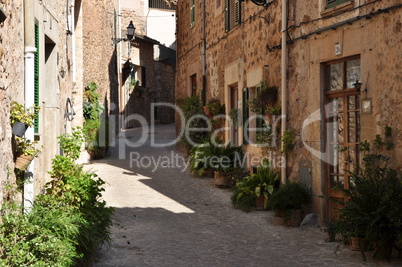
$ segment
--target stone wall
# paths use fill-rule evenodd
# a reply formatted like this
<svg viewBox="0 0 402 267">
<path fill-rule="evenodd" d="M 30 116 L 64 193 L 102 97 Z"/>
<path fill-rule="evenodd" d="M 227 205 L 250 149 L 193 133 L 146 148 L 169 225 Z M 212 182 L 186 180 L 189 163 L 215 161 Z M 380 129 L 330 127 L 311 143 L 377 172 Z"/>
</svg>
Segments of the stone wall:
<svg viewBox="0 0 402 267">
<path fill-rule="evenodd" d="M 83 15 L 83 42 L 84 86 L 93 81 L 98 85 L 98 91 L 101 95 L 106 109 L 105 113 L 107 117 L 112 111 L 112 114 L 118 114 L 119 99 L 118 88 L 117 57 L 117 46 L 114 46 L 112 40 L 114 38 L 115 26 L 118 30 L 118 24 L 114 24 L 115 20 L 114 12 L 116 12 L 116 22 L 118 23 L 118 17 L 117 1 L 93 1 L 83 1 L 82 5 Z"/>
<path fill-rule="evenodd" d="M 174 104 L 175 92 L 175 66 L 174 66 L 160 62 L 155 62 L 155 72 L 154 76 L 156 81 L 155 82 L 155 93 L 156 93 L 154 101 L 156 103 L 165 103 Z M 175 120 L 174 115 L 174 109 L 171 107 L 158 107 L 156 117 L 155 119 L 157 124 L 163 124 L 174 123 Z"/>
<path fill-rule="evenodd" d="M 289 0 L 288 59 L 287 79 L 288 93 L 287 98 L 288 110 L 287 122 L 289 128 L 295 131 L 295 149 L 287 155 L 287 179 L 303 181 L 315 195 L 326 194 L 326 174 L 325 159 L 320 156 L 321 151 L 325 154 L 326 139 L 325 122 L 320 121 L 326 101 L 324 89 L 324 63 L 334 60 L 344 59 L 350 56 L 359 56 L 361 61 L 360 80 L 368 93 L 361 92 L 361 98 L 372 100 L 372 114 L 361 114 L 361 140 L 373 140 L 376 134 L 383 134 L 383 127 L 389 125 L 393 130 L 395 146 L 390 153 L 394 168 L 401 168 L 402 143 L 401 124 L 399 118 L 402 113 L 401 69 L 400 64 L 402 56 L 401 11 L 400 0 L 380 1 L 355 0 L 326 11 L 324 1 L 303 1 Z M 206 93 L 207 101 L 214 97 L 219 98 L 229 112 L 229 86 L 237 85 L 239 89 L 238 100 L 243 99 L 240 93 L 243 88 L 252 88 L 263 79 L 271 85 L 281 86 L 281 42 L 281 1 L 276 1 L 266 9 L 256 6 L 249 1 L 242 3 L 242 23 L 226 33 L 224 29 L 224 16 L 222 7 L 216 8 L 215 1 L 206 1 Z M 176 98 L 190 95 L 190 75 L 197 74 L 197 95 L 201 95 L 202 87 L 202 1 L 196 1 L 196 20 L 194 26 L 190 27 L 190 9 L 188 1 L 179 1 L 177 8 L 177 54 L 178 62 L 176 80 Z M 312 210 L 325 218 L 326 214 L 325 200 L 315 197 Z M 264 151 L 249 146 L 245 149 L 253 155 L 259 155 Z M 303 128 L 304 123 L 315 114 L 319 120 Z M 380 11 L 392 6 L 396 6 L 388 12 Z M 358 21 L 344 21 L 359 17 Z M 313 155 L 312 148 L 317 152 L 318 156 Z M 343 21 L 344 25 L 332 26 Z M 372 13 L 368 18 L 363 16 Z M 239 140 L 243 139 L 240 133 Z"/>
<path fill-rule="evenodd" d="M 10 107 L 12 101 L 23 102 L 24 75 L 23 71 L 24 65 L 24 41 L 22 0 L 10 1 L 1 0 L 0 5 L 7 17 L 4 22 L 0 24 L 0 104 L 2 112 L 0 114 L 0 202 L 6 197 L 4 189 L 6 184 L 15 182 L 13 157 L 11 144 L 12 138 L 10 122 Z"/>
</svg>

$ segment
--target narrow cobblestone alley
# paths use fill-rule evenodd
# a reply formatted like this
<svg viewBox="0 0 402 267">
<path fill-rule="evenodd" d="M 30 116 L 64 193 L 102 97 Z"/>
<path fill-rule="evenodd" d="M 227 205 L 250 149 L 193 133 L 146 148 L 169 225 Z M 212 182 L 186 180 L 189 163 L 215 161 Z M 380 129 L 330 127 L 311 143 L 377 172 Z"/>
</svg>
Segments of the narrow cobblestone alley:
<svg viewBox="0 0 402 267">
<path fill-rule="evenodd" d="M 336 255 L 335 250 L 339 243 L 328 243 L 324 241 L 325 235 L 320 229 L 303 229 L 286 227 L 278 224 L 272 212 L 254 211 L 247 213 L 234 209 L 230 201 L 231 190 L 214 188 L 213 179 L 192 177 L 187 170 L 183 171 L 183 155 L 176 151 L 174 146 L 166 147 L 151 147 L 151 137 L 154 136 L 157 143 L 167 142 L 175 139 L 174 125 L 156 127 L 154 133 L 145 133 L 143 137 L 148 137 L 147 143 L 139 147 L 130 147 L 124 144 L 132 144 L 142 135 L 142 129 L 133 129 L 122 132 L 117 141 L 117 145 L 109 158 L 96 161 L 85 168 L 95 170 L 107 183 L 104 198 L 110 206 L 115 207 L 115 226 L 111 229 L 113 241 L 110 247 L 102 247 L 96 256 L 93 266 L 332 266 L 402 266 L 401 261 L 394 258 L 392 262 L 374 262 L 368 254 L 368 263 L 363 262 L 358 252 L 353 252 L 342 245 Z M 151 161 L 161 158 L 165 163 L 157 167 Z M 140 168 L 137 163 L 141 163 L 149 168 Z M 171 165 L 166 163 L 169 157 Z"/>
</svg>

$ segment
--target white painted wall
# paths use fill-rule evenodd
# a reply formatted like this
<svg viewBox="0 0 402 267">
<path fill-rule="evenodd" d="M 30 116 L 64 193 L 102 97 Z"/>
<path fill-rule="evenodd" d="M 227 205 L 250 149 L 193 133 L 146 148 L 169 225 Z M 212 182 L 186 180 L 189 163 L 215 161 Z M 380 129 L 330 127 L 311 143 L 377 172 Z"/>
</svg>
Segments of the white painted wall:
<svg viewBox="0 0 402 267">
<path fill-rule="evenodd" d="M 175 11 L 167 11 L 154 9 L 150 9 L 147 16 L 147 36 L 156 40 L 157 40 L 162 44 L 175 50 L 176 49 L 175 44 L 176 37 L 175 36 L 176 26 L 176 22 Z"/>
</svg>

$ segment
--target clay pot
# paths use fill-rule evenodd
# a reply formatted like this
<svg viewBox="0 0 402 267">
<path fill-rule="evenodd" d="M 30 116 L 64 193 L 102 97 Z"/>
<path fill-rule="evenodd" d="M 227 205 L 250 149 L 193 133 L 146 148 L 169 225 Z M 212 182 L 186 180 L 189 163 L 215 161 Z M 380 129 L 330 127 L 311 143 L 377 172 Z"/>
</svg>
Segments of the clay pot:
<svg viewBox="0 0 402 267">
<path fill-rule="evenodd" d="M 17 157 L 15 164 L 15 168 L 22 170 L 25 170 L 29 165 L 34 158 L 33 156 L 27 155 L 19 155 L 21 156 Z"/>
<path fill-rule="evenodd" d="M 350 237 L 350 247 L 352 251 L 358 251 L 362 250 L 363 251 L 367 251 L 368 249 L 368 243 L 365 239 L 357 237 Z"/>
<path fill-rule="evenodd" d="M 256 209 L 259 210 L 264 210 L 264 206 L 265 198 L 264 196 L 260 196 L 255 199 Z"/>
<path fill-rule="evenodd" d="M 284 216 L 286 217 L 284 221 L 285 225 L 293 227 L 299 227 L 303 219 L 303 210 L 291 210 L 289 211 L 288 212 L 289 216 Z"/>
<path fill-rule="evenodd" d="M 217 171 L 215 171 L 214 174 L 214 183 L 216 187 L 224 188 L 225 187 L 229 187 L 230 183 L 228 178 L 227 177 L 227 173 L 221 173 Z"/>
</svg>

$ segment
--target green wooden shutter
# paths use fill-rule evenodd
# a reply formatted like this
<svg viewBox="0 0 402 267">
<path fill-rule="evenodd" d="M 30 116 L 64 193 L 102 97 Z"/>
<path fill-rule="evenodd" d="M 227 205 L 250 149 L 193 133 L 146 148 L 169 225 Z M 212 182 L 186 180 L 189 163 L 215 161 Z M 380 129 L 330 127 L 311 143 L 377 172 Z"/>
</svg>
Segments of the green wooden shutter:
<svg viewBox="0 0 402 267">
<path fill-rule="evenodd" d="M 190 0 L 190 25 L 191 27 L 194 26 L 195 22 L 195 0 Z"/>
<path fill-rule="evenodd" d="M 235 20 L 235 25 L 239 25 L 241 22 L 241 1 L 239 0 L 235 0 L 234 10 Z"/>
<path fill-rule="evenodd" d="M 256 134 L 262 133 L 263 131 L 264 130 L 260 130 L 264 127 L 264 124 L 265 122 L 263 118 L 257 117 L 256 120 L 256 127 L 260 129 L 257 129 Z M 256 93 L 257 97 L 258 97 L 261 90 L 261 87 L 257 86 L 259 87 L 256 87 Z M 260 115 L 262 114 L 257 114 Z"/>
<path fill-rule="evenodd" d="M 35 25 L 35 45 L 36 51 L 34 59 L 34 104 L 39 107 L 39 54 L 40 56 L 39 47 L 39 26 L 36 22 Z M 35 117 L 34 124 L 34 133 L 38 133 L 39 131 L 39 114 Z"/>
<path fill-rule="evenodd" d="M 249 135 L 249 124 L 246 125 L 247 121 L 248 123 L 249 115 L 249 109 L 247 101 L 249 100 L 249 88 L 246 88 L 243 92 L 243 97 L 242 101 L 243 101 L 242 105 L 243 109 L 243 121 L 242 119 L 243 125 L 243 144 L 248 144 L 250 136 Z M 246 140 L 246 136 L 247 134 L 247 138 Z"/>
<path fill-rule="evenodd" d="M 225 13 L 225 32 L 228 32 L 230 29 L 230 19 L 229 4 L 229 0 L 225 0 L 225 11 L 224 9 Z"/>
</svg>

